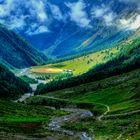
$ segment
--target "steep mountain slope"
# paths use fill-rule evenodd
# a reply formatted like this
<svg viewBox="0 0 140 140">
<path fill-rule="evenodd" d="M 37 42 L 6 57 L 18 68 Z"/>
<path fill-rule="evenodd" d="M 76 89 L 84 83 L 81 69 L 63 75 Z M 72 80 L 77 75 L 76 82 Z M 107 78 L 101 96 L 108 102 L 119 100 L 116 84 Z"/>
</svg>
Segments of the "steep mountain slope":
<svg viewBox="0 0 140 140">
<path fill-rule="evenodd" d="M 50 91 L 57 90 L 78 85 L 85 83 L 102 79 L 115 75 L 123 73 L 136 69 L 140 67 L 140 55 L 139 51 L 140 47 L 140 31 L 138 30 L 134 35 L 127 39 L 123 41 L 114 48 L 105 50 L 99 53 L 92 54 L 91 57 L 97 56 L 94 58 L 90 58 L 88 61 L 86 58 L 82 57 L 67 61 L 52 65 L 52 68 L 57 68 L 63 69 L 64 66 L 64 68 L 74 70 L 76 67 L 73 63 L 76 63 L 77 67 L 79 64 L 81 66 L 80 71 L 82 67 L 81 75 L 76 76 L 66 79 L 60 78 L 60 80 L 57 79 L 45 85 L 40 85 L 36 93 L 42 94 L 46 92 L 46 91 Z M 89 60 L 90 62 L 86 67 L 85 63 L 86 63 L 86 65 Z M 42 69 L 45 68 L 43 65 Z M 77 72 L 75 73 L 73 74 L 77 74 Z M 84 70 L 85 67 L 85 72 Z"/>
<path fill-rule="evenodd" d="M 0 98 L 3 99 L 16 99 L 21 95 L 25 93 L 27 93 L 31 91 L 31 90 L 30 86 L 19 78 L 18 78 L 5 67 L 4 66 L 0 64 Z"/>
<path fill-rule="evenodd" d="M 132 63 L 136 60 L 139 60 L 139 54 L 140 36 L 140 30 L 137 30 L 134 34 L 129 37 L 125 39 L 124 39 L 118 43 L 117 44 L 115 47 L 99 51 L 100 52 L 92 53 L 85 53 L 84 55 L 74 58 L 72 58 L 69 60 L 62 59 L 62 61 L 51 64 L 41 66 L 33 67 L 30 70 L 30 72 L 40 75 L 44 73 L 46 75 L 55 71 L 59 74 L 61 75 L 62 73 L 63 72 L 67 70 L 71 70 L 74 77 L 75 76 L 80 75 L 92 69 L 93 69 L 99 65 L 104 64 L 111 60 L 119 58 L 123 56 L 127 61 Z M 50 72 L 48 71 L 51 70 Z M 130 60 L 127 60 L 128 59 Z"/>
<path fill-rule="evenodd" d="M 0 63 L 4 63 L 2 64 L 9 66 L 7 67 L 23 68 L 35 65 L 39 65 L 45 63 L 47 60 L 46 56 L 30 46 L 25 40 L 15 33 L 13 31 L 9 30 L 8 30 L 0 25 Z"/>
<path fill-rule="evenodd" d="M 60 20 L 54 19 L 50 12 L 48 15 L 52 18 L 52 22 L 50 27 L 50 32 L 39 34 L 27 36 L 26 37 L 34 46 L 42 51 L 45 51 L 47 55 L 53 56 L 55 58 L 60 58 L 68 56 L 75 54 L 80 54 L 84 52 L 93 51 L 98 51 L 104 49 L 113 47 L 119 42 L 128 37 L 132 35 L 135 31 L 130 29 L 126 30 L 127 26 L 125 27 L 122 22 L 129 22 L 137 12 L 136 5 L 133 3 L 124 3 L 120 0 L 121 1 L 106 0 L 94 1 L 84 0 L 74 1 L 76 0 L 71 1 L 61 1 L 57 2 L 51 1 L 51 3 L 59 7 L 62 13 L 68 13 L 68 18 L 65 20 Z M 78 19 L 81 23 L 80 28 L 75 22 L 77 14 L 76 13 L 82 14 L 81 18 Z M 81 26 L 85 24 L 81 20 L 86 20 L 83 15 L 87 15 L 87 22 L 90 21 L 89 26 L 81 27 Z M 70 15 L 73 17 L 69 17 Z M 137 13 L 136 15 L 137 18 Z M 36 42 L 37 39 L 37 44 Z"/>
</svg>

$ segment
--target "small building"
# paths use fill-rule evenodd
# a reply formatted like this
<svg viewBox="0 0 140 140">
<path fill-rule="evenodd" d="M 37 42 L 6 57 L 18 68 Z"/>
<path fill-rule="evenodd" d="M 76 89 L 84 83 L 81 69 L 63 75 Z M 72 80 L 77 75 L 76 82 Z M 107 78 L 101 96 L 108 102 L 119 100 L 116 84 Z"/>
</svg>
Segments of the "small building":
<svg viewBox="0 0 140 140">
<path fill-rule="evenodd" d="M 70 73 L 74 72 L 71 70 L 64 70 L 64 72 Z"/>
</svg>

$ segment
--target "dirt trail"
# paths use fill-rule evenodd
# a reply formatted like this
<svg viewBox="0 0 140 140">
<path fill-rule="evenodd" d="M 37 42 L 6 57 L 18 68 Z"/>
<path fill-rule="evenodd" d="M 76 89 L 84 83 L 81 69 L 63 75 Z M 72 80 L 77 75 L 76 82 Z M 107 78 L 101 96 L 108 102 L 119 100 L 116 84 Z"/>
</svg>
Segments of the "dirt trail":
<svg viewBox="0 0 140 140">
<path fill-rule="evenodd" d="M 126 116 L 136 114 L 140 112 L 140 110 L 136 110 L 129 112 L 117 114 L 107 115 L 110 111 L 110 107 L 108 105 L 97 103 L 99 104 L 106 107 L 106 111 L 101 115 L 98 117 L 97 118 L 98 121 L 100 121 L 104 118 L 108 118 L 117 117 Z"/>
<path fill-rule="evenodd" d="M 101 115 L 98 117 L 97 118 L 98 121 L 101 121 L 103 117 L 104 119 L 105 115 L 107 115 L 110 111 L 110 107 L 109 106 L 104 104 L 98 103 L 98 104 L 103 106 L 106 107 L 106 111 Z"/>
<path fill-rule="evenodd" d="M 104 116 L 104 118 L 119 117 L 126 116 L 127 116 L 139 113 L 140 111 L 140 110 L 136 110 L 134 111 L 123 113 L 118 114 L 108 115 Z"/>
</svg>

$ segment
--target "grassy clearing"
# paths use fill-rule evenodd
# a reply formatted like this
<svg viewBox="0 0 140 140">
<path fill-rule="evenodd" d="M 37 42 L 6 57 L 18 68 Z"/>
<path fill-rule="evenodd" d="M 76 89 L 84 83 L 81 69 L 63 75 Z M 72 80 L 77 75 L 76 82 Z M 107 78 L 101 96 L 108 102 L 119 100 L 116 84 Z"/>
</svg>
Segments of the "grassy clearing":
<svg viewBox="0 0 140 140">
<path fill-rule="evenodd" d="M 86 72 L 90 69 L 94 67 L 98 64 L 101 64 L 107 62 L 109 59 L 110 61 L 110 55 L 112 59 L 113 58 L 114 58 L 119 51 L 117 48 L 112 48 L 114 49 L 109 49 L 105 50 L 95 53 L 84 56 L 70 60 L 67 61 L 54 64 L 50 64 L 43 66 L 36 67 L 32 67 L 30 71 L 34 73 L 45 73 L 43 74 L 48 73 L 48 74 L 51 73 L 59 73 L 64 71 L 65 70 L 72 70 L 74 75 L 78 75 L 82 74 Z"/>
<path fill-rule="evenodd" d="M 57 68 L 51 68 L 43 66 L 42 67 L 36 66 L 38 67 L 33 67 L 31 70 L 32 73 L 61 73 L 63 71 L 61 69 Z"/>
<path fill-rule="evenodd" d="M 29 73 L 35 76 L 36 77 L 44 77 L 44 76 L 49 78 L 47 79 L 57 79 L 55 78 L 60 77 L 64 75 L 65 73 L 62 69 L 58 68 L 52 68 L 48 66 L 44 65 L 46 66 L 36 66 L 29 69 Z"/>
</svg>

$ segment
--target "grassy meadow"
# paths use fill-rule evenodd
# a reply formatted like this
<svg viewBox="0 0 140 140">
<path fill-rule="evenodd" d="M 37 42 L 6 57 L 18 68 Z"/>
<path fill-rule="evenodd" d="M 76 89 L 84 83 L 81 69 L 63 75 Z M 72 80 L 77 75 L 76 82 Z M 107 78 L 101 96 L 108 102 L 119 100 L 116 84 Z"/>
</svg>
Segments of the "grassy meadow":
<svg viewBox="0 0 140 140">
<path fill-rule="evenodd" d="M 55 77 L 63 74 L 65 70 L 71 70 L 73 74 L 73 76 L 81 75 L 84 73 L 85 73 L 91 69 L 95 68 L 97 65 L 104 64 L 109 61 L 115 59 L 113 58 L 118 58 L 121 56 L 127 56 L 131 55 L 131 54 L 135 48 L 139 46 L 140 42 L 139 30 L 134 35 L 129 38 L 125 39 L 116 45 L 115 47 L 99 51 L 100 52 L 96 52 L 84 55 L 83 56 L 61 62 L 39 66 L 34 67 L 30 68 L 30 72 L 36 75 L 51 75 L 51 77 L 55 78 Z"/>
</svg>

